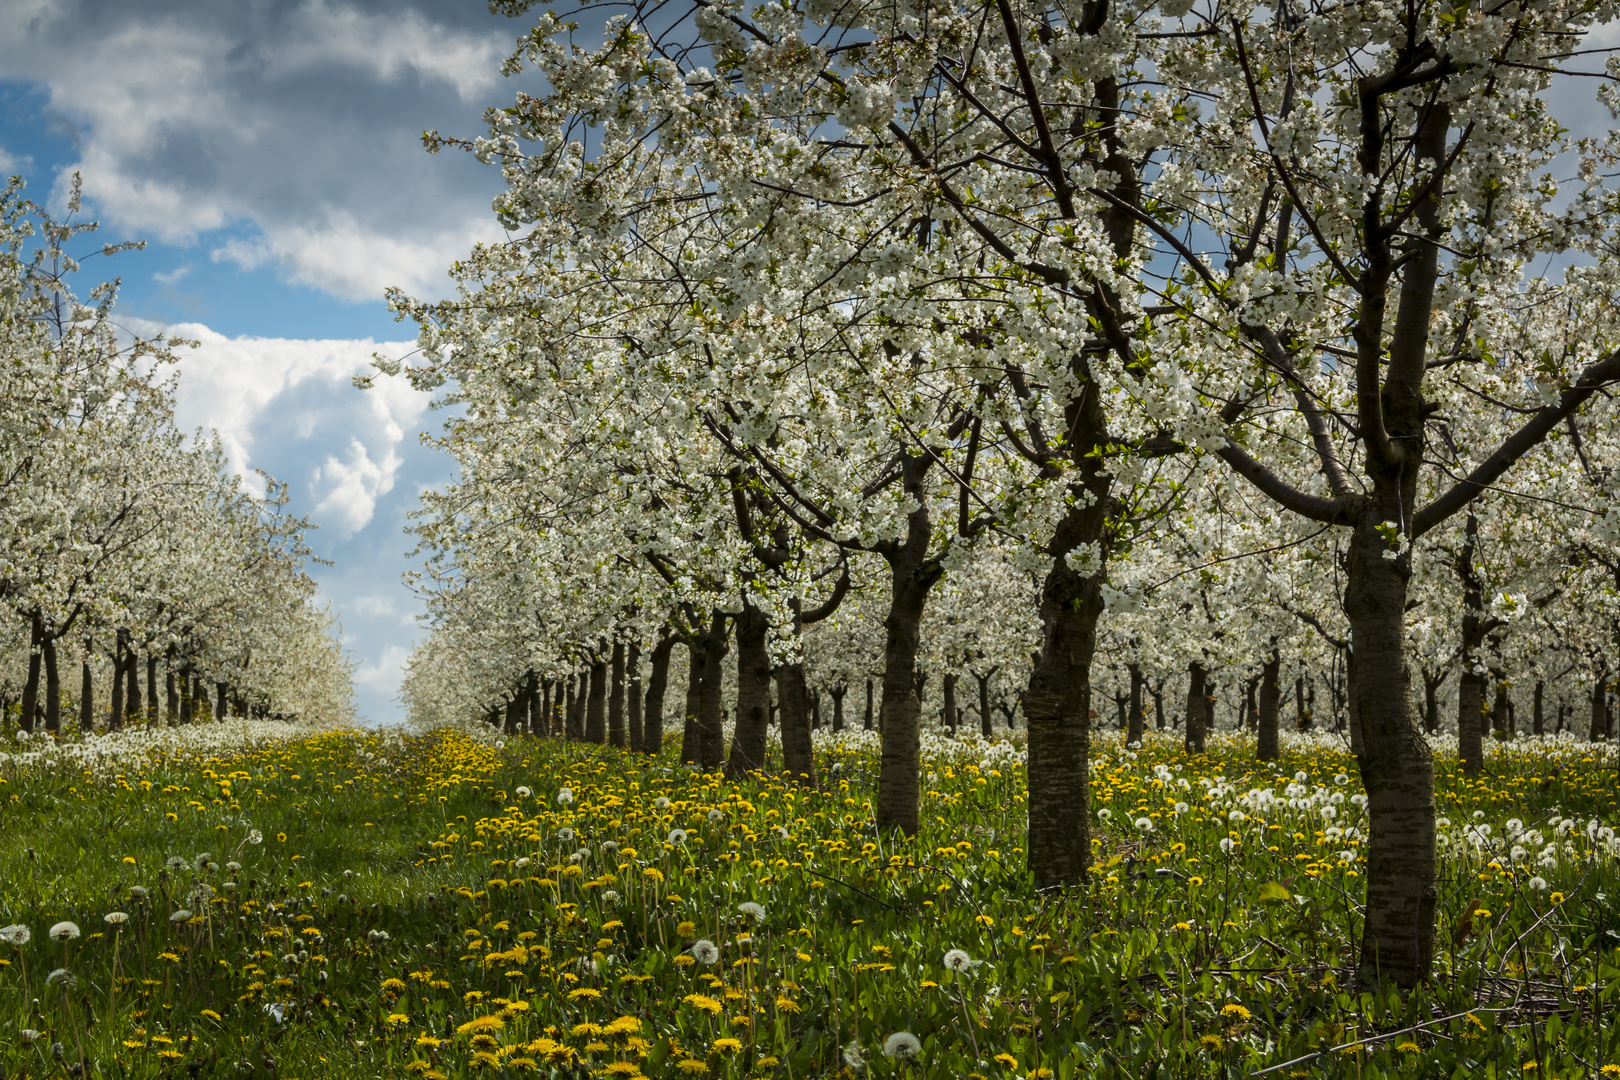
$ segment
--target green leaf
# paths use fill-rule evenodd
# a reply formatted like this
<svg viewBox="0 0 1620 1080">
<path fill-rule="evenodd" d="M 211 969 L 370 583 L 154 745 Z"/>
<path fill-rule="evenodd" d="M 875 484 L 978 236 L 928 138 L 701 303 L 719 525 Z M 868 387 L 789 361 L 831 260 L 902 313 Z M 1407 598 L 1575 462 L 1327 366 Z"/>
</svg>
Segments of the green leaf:
<svg viewBox="0 0 1620 1080">
<path fill-rule="evenodd" d="M 1277 882 L 1268 882 L 1261 885 L 1258 891 L 1258 898 L 1260 902 L 1265 903 L 1288 902 L 1291 898 L 1291 893 L 1287 888 Z"/>
</svg>

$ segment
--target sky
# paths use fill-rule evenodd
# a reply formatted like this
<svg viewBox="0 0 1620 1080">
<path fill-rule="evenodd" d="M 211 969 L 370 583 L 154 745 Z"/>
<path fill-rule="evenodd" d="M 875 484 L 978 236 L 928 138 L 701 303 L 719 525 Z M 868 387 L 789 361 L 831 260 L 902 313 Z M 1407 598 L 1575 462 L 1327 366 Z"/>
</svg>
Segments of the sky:
<svg viewBox="0 0 1620 1080">
<path fill-rule="evenodd" d="M 400 357 L 412 348 L 414 325 L 395 322 L 383 298 L 388 286 L 433 299 L 450 293 L 446 268 L 476 242 L 500 237 L 489 203 L 501 187 L 498 173 L 459 153 L 427 154 L 420 145 L 424 128 L 468 137 L 482 133 L 483 110 L 509 104 L 515 92 L 498 67 L 528 23 L 492 15 L 475 0 L 0 0 L 0 172 L 25 176 L 31 197 L 61 211 L 72 173 L 82 175 L 86 216 L 102 223 L 93 242 L 145 239 L 146 250 L 85 260 L 81 294 L 97 279 L 120 278 L 119 317 L 136 333 L 168 328 L 202 343 L 182 362 L 178 410 L 183 427 L 218 429 L 237 469 L 266 471 L 290 483 L 294 509 L 317 523 L 311 546 L 334 565 L 310 568 L 342 623 L 342 639 L 356 663 L 357 707 L 368 723 L 397 722 L 400 667 L 419 633 L 416 598 L 401 580 L 412 541 L 402 530 L 420 492 L 454 475 L 450 461 L 418 442 L 441 423 L 425 396 L 387 378 L 366 392 L 350 384 L 377 353 Z"/>
</svg>

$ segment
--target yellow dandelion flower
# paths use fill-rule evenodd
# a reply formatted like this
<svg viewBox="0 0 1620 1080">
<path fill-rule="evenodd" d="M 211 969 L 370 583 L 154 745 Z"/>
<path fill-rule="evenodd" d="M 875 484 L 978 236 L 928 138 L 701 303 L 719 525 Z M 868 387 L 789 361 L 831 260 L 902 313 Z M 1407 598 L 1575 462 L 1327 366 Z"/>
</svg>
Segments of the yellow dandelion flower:
<svg viewBox="0 0 1620 1080">
<path fill-rule="evenodd" d="M 397 1026 L 404 1025 L 409 1023 L 409 1015 L 398 1013 L 391 1013 L 386 1018 L 385 1022 L 391 1026 Z"/>
<path fill-rule="evenodd" d="M 679 1062 L 677 1067 L 683 1072 L 692 1076 L 706 1074 L 709 1070 L 709 1066 L 704 1062 L 696 1059 L 688 1058 Z"/>
<path fill-rule="evenodd" d="M 1234 1018 L 1245 1021 L 1251 1019 L 1251 1014 L 1250 1010 L 1239 1004 L 1233 1003 L 1229 1003 L 1222 1008 L 1221 1012 L 1224 1017 Z"/>
<path fill-rule="evenodd" d="M 715 1040 L 712 1046 L 713 1050 L 717 1052 L 732 1052 L 740 1050 L 742 1046 L 741 1042 L 734 1038 L 725 1037 Z"/>
<path fill-rule="evenodd" d="M 682 1003 L 717 1014 L 721 1011 L 721 1003 L 715 998 L 700 994 L 693 993 L 685 996 Z"/>
</svg>

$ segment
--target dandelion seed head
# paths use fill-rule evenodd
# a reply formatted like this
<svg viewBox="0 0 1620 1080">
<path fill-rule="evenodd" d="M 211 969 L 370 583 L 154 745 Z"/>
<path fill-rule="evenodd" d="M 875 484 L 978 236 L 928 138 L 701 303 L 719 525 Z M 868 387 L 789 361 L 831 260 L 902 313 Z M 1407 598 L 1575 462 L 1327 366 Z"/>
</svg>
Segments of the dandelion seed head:
<svg viewBox="0 0 1620 1080">
<path fill-rule="evenodd" d="M 717 962 L 719 958 L 719 948 L 709 939 L 700 939 L 692 944 L 690 951 L 693 957 L 700 963 L 707 965 L 711 965 Z"/>
<path fill-rule="evenodd" d="M 129 917 L 127 913 L 120 911 L 113 911 L 104 915 L 104 922 L 109 925 L 114 926 L 120 926 L 126 922 Z"/>
<path fill-rule="evenodd" d="M 763 905 L 752 901 L 746 901 L 739 904 L 737 910 L 742 914 L 756 921 L 764 921 L 766 910 Z"/>
<path fill-rule="evenodd" d="M 921 1050 L 921 1043 L 917 1036 L 909 1032 L 901 1031 L 890 1035 L 884 1040 L 883 1049 L 884 1055 L 891 1058 L 906 1059 L 916 1056 Z"/>
<path fill-rule="evenodd" d="M 81 935 L 81 930 L 76 923 L 69 921 L 62 921 L 53 925 L 48 932 L 48 936 L 54 941 L 63 942 L 78 939 Z"/>
<path fill-rule="evenodd" d="M 964 973 L 971 970 L 973 962 L 969 954 L 961 949 L 950 949 L 943 955 L 943 964 L 947 969 L 957 973 Z"/>
<path fill-rule="evenodd" d="M 174 911 L 169 917 L 169 922 L 173 924 L 179 924 L 187 921 L 192 917 L 192 913 L 189 909 L 181 908 Z"/>
<path fill-rule="evenodd" d="M 687 842 L 688 835 L 686 831 L 677 827 L 669 832 L 667 839 L 668 844 L 675 846 L 683 845 Z"/>
</svg>

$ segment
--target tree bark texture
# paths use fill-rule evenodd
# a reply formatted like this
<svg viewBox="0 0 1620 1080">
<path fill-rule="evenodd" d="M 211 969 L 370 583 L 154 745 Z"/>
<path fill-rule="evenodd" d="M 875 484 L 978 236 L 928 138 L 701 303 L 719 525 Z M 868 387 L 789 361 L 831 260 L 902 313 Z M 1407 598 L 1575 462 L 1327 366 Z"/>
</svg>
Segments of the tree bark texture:
<svg viewBox="0 0 1620 1080">
<path fill-rule="evenodd" d="M 730 754 L 726 767 L 727 778 L 737 779 L 752 771 L 765 769 L 770 706 L 771 667 L 767 645 L 769 622 L 765 612 L 745 601 L 742 613 L 736 617 L 734 631 L 737 661 L 737 686 L 735 704 L 735 719 Z"/>
<path fill-rule="evenodd" d="M 1206 750 L 1206 721 L 1207 717 L 1206 682 L 1206 671 L 1201 661 L 1190 661 L 1188 668 L 1188 686 L 1184 722 L 1184 751 L 1189 754 L 1203 754 Z"/>
<path fill-rule="evenodd" d="M 704 770 L 719 770 L 724 759 L 724 734 L 722 704 L 724 658 L 729 649 L 728 615 L 716 609 L 712 614 L 704 651 L 704 661 L 697 717 L 699 763 Z"/>
<path fill-rule="evenodd" d="M 608 674 L 606 661 L 596 658 L 590 663 L 585 708 L 585 741 L 600 745 L 606 742 L 605 707 L 606 703 Z"/>
<path fill-rule="evenodd" d="M 783 767 L 793 782 L 814 787 L 816 780 L 806 678 L 802 663 L 795 662 L 778 668 L 776 674 L 780 712 L 780 731 L 783 754 Z"/>
<path fill-rule="evenodd" d="M 644 752 L 643 686 L 640 674 L 640 649 L 638 643 L 631 643 L 628 649 L 627 658 L 626 708 L 627 712 L 629 747 L 633 752 Z"/>
<path fill-rule="evenodd" d="M 664 739 L 663 713 L 671 655 L 676 643 L 675 637 L 669 636 L 661 639 L 652 652 L 645 702 L 642 714 L 642 749 L 646 754 L 657 755 L 662 752 Z"/>
<path fill-rule="evenodd" d="M 1263 761 L 1274 761 L 1280 757 L 1279 738 L 1280 685 L 1280 655 L 1275 646 L 1263 667 L 1260 683 L 1258 705 L 1257 759 Z"/>
</svg>

